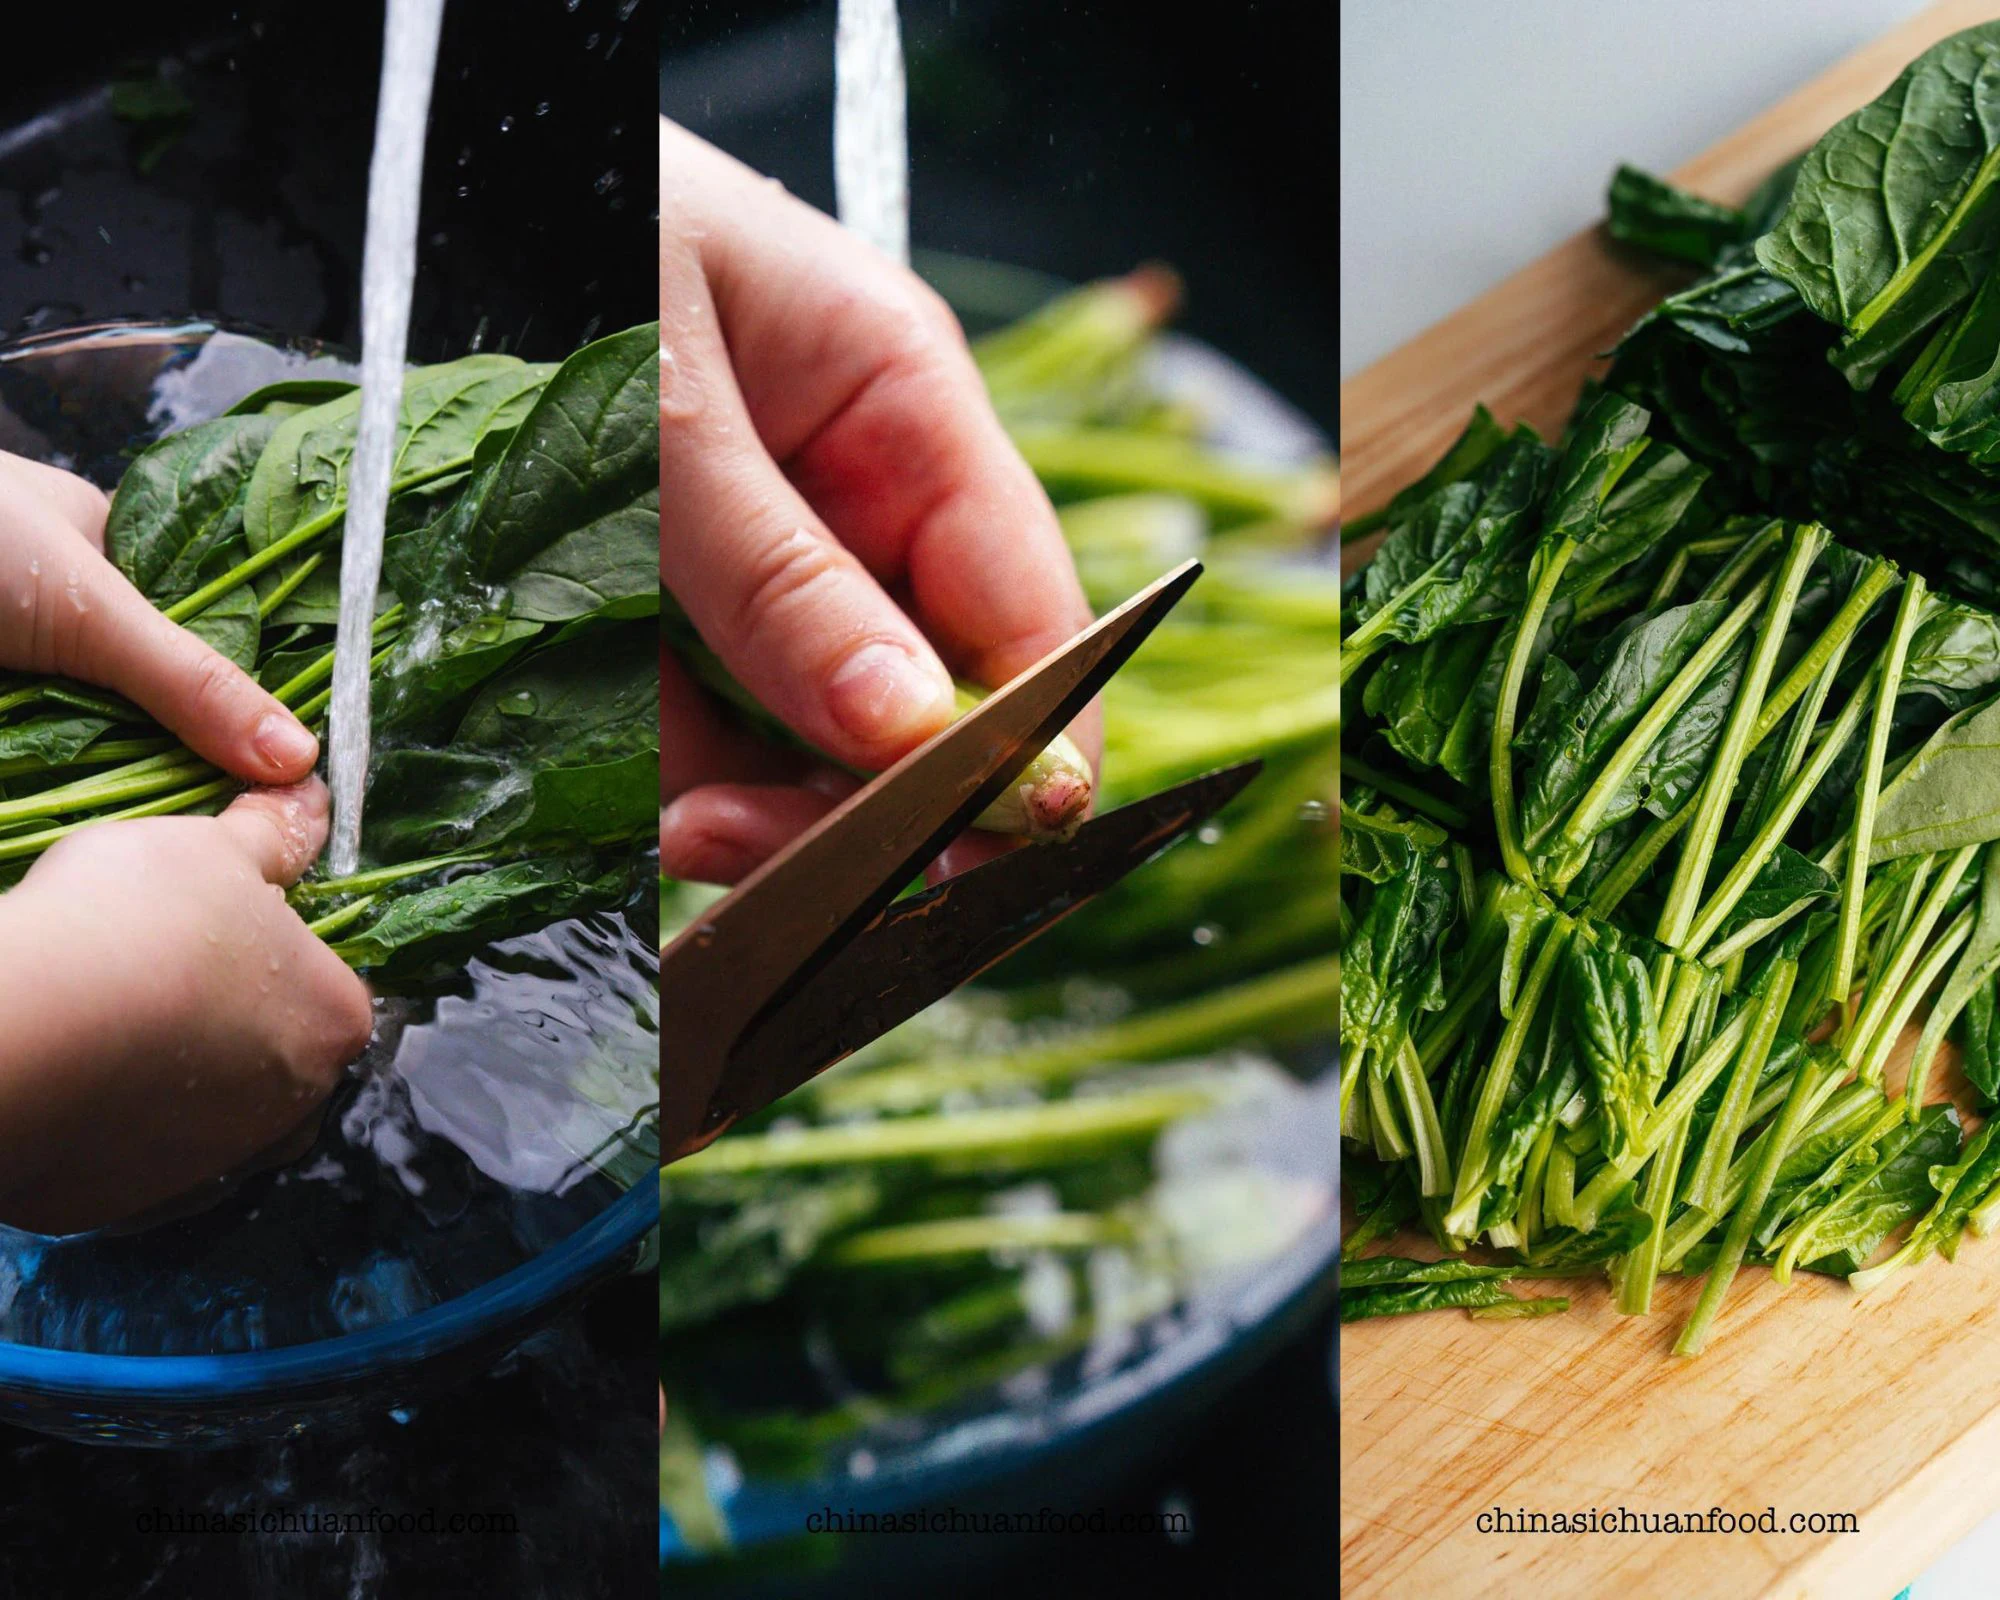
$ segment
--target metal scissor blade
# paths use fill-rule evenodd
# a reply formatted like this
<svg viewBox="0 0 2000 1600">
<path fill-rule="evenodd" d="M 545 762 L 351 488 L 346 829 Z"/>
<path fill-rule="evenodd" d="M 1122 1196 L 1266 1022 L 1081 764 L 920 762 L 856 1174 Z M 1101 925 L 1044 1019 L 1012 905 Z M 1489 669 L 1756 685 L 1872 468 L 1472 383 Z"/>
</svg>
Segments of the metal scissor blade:
<svg viewBox="0 0 2000 1600">
<path fill-rule="evenodd" d="M 1021 848 L 922 893 L 894 903 L 779 1007 L 750 1029 L 734 1051 L 692 1147 L 705 1143 L 734 1122 L 789 1093 L 828 1066 L 922 1010 L 1026 943 L 1194 829 L 1240 793 L 1262 767 L 1254 761 L 1207 775 L 1133 803 L 1088 823 L 1066 844 Z M 667 1149 L 686 1154 L 688 1150 L 670 1136 Z"/>
<path fill-rule="evenodd" d="M 1202 569 L 1192 560 L 1173 570 L 1038 663 L 849 799 L 753 873 L 662 954 L 662 1010 L 673 1039 L 663 1087 L 669 1126 L 688 1108 L 707 1105 L 728 1054 L 759 1018 L 798 990 L 926 866 L 1087 703 L 1181 597 Z"/>
</svg>

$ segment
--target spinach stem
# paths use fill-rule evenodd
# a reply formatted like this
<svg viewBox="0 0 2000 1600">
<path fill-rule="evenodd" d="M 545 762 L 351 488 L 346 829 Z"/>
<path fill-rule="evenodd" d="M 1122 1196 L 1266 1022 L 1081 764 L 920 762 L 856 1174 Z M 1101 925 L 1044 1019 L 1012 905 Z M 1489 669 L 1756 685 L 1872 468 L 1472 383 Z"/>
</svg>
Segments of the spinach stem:
<svg viewBox="0 0 2000 1600">
<path fill-rule="evenodd" d="M 1754 1023 L 1726 1085 L 1721 1102 L 1710 1125 L 1686 1193 L 1687 1203 L 1719 1216 L 1723 1208 L 1722 1185 L 1756 1093 L 1758 1081 L 1774 1045 L 1797 972 L 1797 962 L 1782 958 L 1773 966 L 1757 1004 Z"/>
<path fill-rule="evenodd" d="M 1563 840 L 1573 851 L 1587 845 L 1611 802 L 1675 716 L 1700 687 L 1752 621 L 1772 586 L 1768 577 L 1747 593 L 1686 661 L 1631 728 L 1577 804 L 1562 829 Z"/>
<path fill-rule="evenodd" d="M 1755 879 L 1833 763 L 1858 730 L 1875 679 L 1873 671 L 1854 691 L 1839 717 L 1827 731 L 1811 759 L 1776 798 L 1767 817 L 1680 940 L 1683 953 L 1717 964 L 1734 950 L 1728 944 L 1704 955 L 1706 948 Z"/>
<path fill-rule="evenodd" d="M 1532 1024 L 1575 927 L 1569 918 L 1558 913 L 1552 918 L 1499 1041 L 1480 1078 L 1458 1162 L 1452 1201 L 1443 1221 L 1448 1233 L 1469 1238 L 1478 1232 L 1480 1202 L 1491 1179 L 1491 1136 Z"/>
<path fill-rule="evenodd" d="M 1816 523 L 1795 528 L 1776 584 L 1772 589 L 1762 630 L 1737 693 L 1718 749 L 1701 789 L 1691 833 L 1678 861 L 1656 935 L 1668 948 L 1680 949 L 1694 917 L 1729 805 L 1797 599 L 1809 570 L 1830 540 L 1827 531 Z"/>
<path fill-rule="evenodd" d="M 1766 1134 L 1765 1146 L 1732 1213 L 1718 1256 L 1711 1266 L 1695 1308 L 1673 1348 L 1677 1355 L 1694 1356 L 1702 1349 L 1746 1252 L 1751 1232 L 1768 1199 L 1782 1161 L 1807 1116 L 1811 1098 L 1827 1079 L 1829 1070 L 1809 1058 L 1796 1071 L 1776 1121 Z"/>
<path fill-rule="evenodd" d="M 1489 776 L 1496 831 L 1505 871 L 1518 882 L 1535 882 L 1522 844 L 1512 772 L 1512 746 L 1521 691 L 1543 617 L 1563 573 L 1577 548 L 1575 539 L 1564 537 L 1552 551 L 1536 555 L 1536 580 L 1514 635 L 1495 712 L 1489 763 Z"/>
<path fill-rule="evenodd" d="M 1908 574 L 1883 659 L 1879 686 L 1862 773 L 1856 792 L 1856 806 L 1847 856 L 1846 876 L 1829 989 L 1830 997 L 1844 1003 L 1852 987 L 1860 934 L 1860 920 L 1870 863 L 1875 818 L 1889 736 L 1910 642 L 1925 608 L 1926 586 L 1921 574 Z"/>
</svg>

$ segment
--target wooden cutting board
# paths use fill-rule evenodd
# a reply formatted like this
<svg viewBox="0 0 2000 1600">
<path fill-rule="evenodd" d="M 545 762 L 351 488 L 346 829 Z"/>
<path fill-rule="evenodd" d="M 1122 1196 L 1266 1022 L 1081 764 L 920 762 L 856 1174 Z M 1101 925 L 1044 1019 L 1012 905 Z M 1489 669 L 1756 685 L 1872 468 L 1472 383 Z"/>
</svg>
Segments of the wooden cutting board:
<svg viewBox="0 0 2000 1600">
<path fill-rule="evenodd" d="M 1573 1295 L 1568 1315 L 1485 1324 L 1453 1312 L 1368 1322 L 1341 1331 L 1341 1523 L 1343 1595 L 1439 1600 L 1460 1596 L 1706 1600 L 1761 1596 L 1888 1599 L 2000 1504 L 2000 1238 L 1967 1241 L 1955 1265 L 1935 1260 L 1860 1298 L 1841 1282 L 1802 1275 L 1785 1291 L 1754 1267 L 1740 1275 L 1705 1354 L 1690 1362 L 1669 1354 L 1697 1284 L 1663 1279 L 1650 1318 L 1619 1317 L 1602 1283 L 1520 1287 Z M 1368 511 L 1427 468 L 1458 433 L 1476 400 L 1553 433 L 1603 350 L 1680 276 L 1648 268 L 1592 231 L 1579 235 L 1342 385 L 1343 498 L 1348 517 Z M 1678 181 L 1720 200 L 1739 201 L 1774 167 L 1886 86 L 1910 59 L 1950 32 L 2000 14 L 1997 1 L 1949 0 L 1869 46 L 1673 174 Z M 1641 1515 L 1774 1512 L 1779 1531 L 1515 1533 L 1481 1531 L 1482 1512 L 1617 1515 L 1620 1507 Z M 1850 1518 L 1858 1531 L 1788 1531 L 1793 1515 Z M 1907 1037 L 1890 1077 L 1898 1081 L 1912 1041 Z"/>
</svg>

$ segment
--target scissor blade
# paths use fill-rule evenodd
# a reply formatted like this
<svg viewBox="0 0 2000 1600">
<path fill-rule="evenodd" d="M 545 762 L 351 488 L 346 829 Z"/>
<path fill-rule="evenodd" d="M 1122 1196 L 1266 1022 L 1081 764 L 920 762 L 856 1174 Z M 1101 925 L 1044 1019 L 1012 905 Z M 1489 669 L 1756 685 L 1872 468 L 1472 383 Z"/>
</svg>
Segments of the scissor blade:
<svg viewBox="0 0 2000 1600">
<path fill-rule="evenodd" d="M 675 1094 L 704 1100 L 725 1055 L 764 1013 L 796 992 L 963 830 L 1093 697 L 1193 583 L 1202 566 L 1193 560 L 1173 570 L 1038 663 L 849 799 L 749 876 L 700 923 L 662 953 L 662 1014 L 675 1019 Z"/>
<path fill-rule="evenodd" d="M 780 1098 L 841 1058 L 924 1009 L 1026 943 L 1203 823 L 1243 789 L 1262 767 L 1253 761 L 1204 776 L 1134 803 L 1086 824 L 1070 843 L 1021 848 L 888 908 L 785 1003 L 754 1025 L 732 1053 L 700 1133 L 704 1141 L 740 1118 Z"/>
</svg>

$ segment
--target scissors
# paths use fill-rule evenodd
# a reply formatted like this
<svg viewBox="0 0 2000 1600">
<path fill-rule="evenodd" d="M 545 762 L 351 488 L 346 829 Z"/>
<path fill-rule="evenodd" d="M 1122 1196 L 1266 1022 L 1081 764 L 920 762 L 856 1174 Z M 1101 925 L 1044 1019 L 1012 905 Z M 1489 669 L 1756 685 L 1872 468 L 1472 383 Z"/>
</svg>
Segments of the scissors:
<svg viewBox="0 0 2000 1600">
<path fill-rule="evenodd" d="M 661 957 L 663 1161 L 670 1162 L 704 1147 L 737 1121 L 772 1103 L 1017 949 L 1206 820 L 1243 789 L 1262 767 L 1251 761 L 1180 784 L 1088 822 L 1067 842 L 1025 846 L 913 896 L 896 897 L 1099 691 L 1200 575 L 1201 563 L 1188 560 L 1086 629 L 856 793 L 755 871 L 666 947 Z"/>
</svg>

